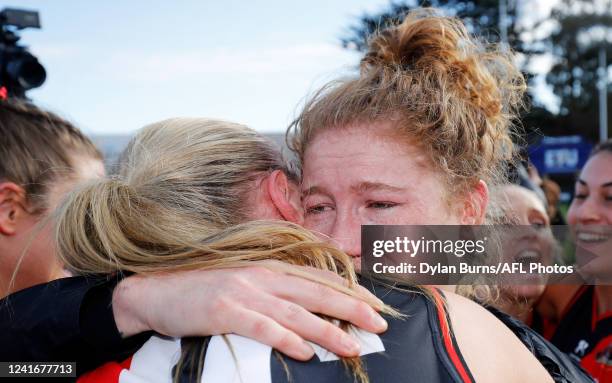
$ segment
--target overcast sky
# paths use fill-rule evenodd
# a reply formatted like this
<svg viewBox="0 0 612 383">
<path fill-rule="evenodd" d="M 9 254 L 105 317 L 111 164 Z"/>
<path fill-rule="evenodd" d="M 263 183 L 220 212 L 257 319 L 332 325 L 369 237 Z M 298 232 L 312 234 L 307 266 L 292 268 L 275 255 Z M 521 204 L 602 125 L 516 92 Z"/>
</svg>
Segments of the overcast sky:
<svg viewBox="0 0 612 383">
<path fill-rule="evenodd" d="M 354 70 L 359 55 L 340 48 L 339 38 L 361 13 L 377 11 L 388 4 L 387 0 L 233 1 L 134 1 L 20 0 L 11 2 L 2 2 L 4 6 L 34 9 L 40 12 L 42 30 L 25 30 L 21 32 L 22 40 L 39 59 L 47 71 L 47 81 L 42 87 L 27 94 L 38 103 L 69 118 L 88 133 L 103 134 L 130 133 L 148 123 L 174 116 L 201 116 L 221 118 L 244 123 L 262 132 L 282 132 L 295 114 L 297 107 L 304 97 L 326 81 Z"/>
</svg>

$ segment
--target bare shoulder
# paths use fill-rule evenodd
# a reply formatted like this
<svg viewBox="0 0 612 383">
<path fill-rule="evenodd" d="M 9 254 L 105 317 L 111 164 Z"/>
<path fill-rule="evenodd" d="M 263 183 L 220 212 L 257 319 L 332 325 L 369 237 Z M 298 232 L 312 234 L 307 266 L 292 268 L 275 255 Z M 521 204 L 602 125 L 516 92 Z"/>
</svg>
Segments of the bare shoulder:
<svg viewBox="0 0 612 383">
<path fill-rule="evenodd" d="M 507 327 L 484 308 L 470 300 L 453 293 L 445 292 L 448 305 L 450 319 L 460 350 L 477 382 L 532 382 L 537 383 L 552 382 L 552 379 L 542 365 Z"/>
</svg>

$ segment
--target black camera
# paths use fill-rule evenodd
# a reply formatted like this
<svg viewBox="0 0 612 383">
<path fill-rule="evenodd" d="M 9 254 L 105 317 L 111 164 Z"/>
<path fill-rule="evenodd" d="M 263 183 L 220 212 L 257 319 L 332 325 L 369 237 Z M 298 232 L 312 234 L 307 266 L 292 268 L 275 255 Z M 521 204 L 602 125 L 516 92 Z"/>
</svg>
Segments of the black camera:
<svg viewBox="0 0 612 383">
<path fill-rule="evenodd" d="M 27 28 L 40 28 L 39 12 L 10 8 L 5 8 L 0 13 L 0 86 L 5 88 L 8 97 L 14 97 L 25 98 L 25 92 L 31 89 L 39 87 L 43 84 L 46 78 L 46 71 L 35 56 L 28 52 L 27 47 L 17 44 L 20 38 L 15 32 Z"/>
</svg>

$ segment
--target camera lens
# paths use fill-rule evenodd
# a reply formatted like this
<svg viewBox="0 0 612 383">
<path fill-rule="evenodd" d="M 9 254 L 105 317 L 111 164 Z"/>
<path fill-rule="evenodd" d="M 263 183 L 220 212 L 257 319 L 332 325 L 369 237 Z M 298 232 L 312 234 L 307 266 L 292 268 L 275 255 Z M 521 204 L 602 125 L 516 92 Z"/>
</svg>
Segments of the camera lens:
<svg viewBox="0 0 612 383">
<path fill-rule="evenodd" d="M 46 78 L 46 72 L 44 68 L 35 57 L 26 52 L 14 58 L 7 64 L 7 74 L 25 90 L 27 90 L 41 86 L 44 82 Z"/>
</svg>

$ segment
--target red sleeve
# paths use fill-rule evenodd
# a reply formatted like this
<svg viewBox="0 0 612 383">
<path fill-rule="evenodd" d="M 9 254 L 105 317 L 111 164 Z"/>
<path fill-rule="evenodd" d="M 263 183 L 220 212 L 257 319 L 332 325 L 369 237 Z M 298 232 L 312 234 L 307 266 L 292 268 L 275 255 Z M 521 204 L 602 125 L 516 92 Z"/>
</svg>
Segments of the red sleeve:
<svg viewBox="0 0 612 383">
<path fill-rule="evenodd" d="M 114 383 L 118 383 L 120 376 L 121 372 L 125 369 L 129 369 L 132 361 L 132 356 L 122 362 L 109 362 L 89 372 L 84 374 L 78 378 L 77 383 L 99 383 L 103 382 Z"/>
</svg>

